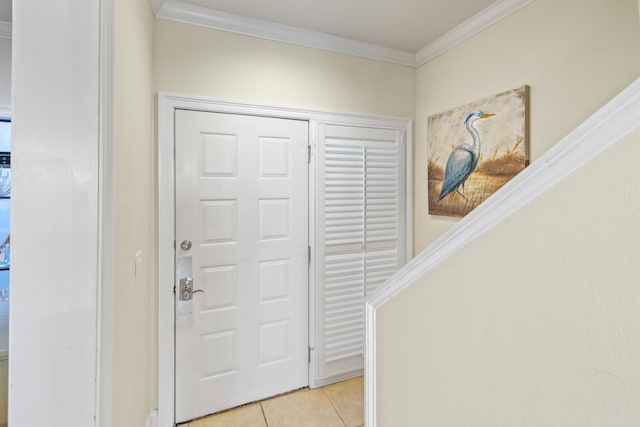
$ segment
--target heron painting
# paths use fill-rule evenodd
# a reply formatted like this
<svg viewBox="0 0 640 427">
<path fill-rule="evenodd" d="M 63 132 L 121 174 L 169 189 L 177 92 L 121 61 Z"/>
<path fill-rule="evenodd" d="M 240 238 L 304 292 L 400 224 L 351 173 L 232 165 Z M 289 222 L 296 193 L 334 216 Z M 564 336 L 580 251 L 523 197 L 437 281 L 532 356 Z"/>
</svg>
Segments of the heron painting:
<svg viewBox="0 0 640 427">
<path fill-rule="evenodd" d="M 527 165 L 528 95 L 528 86 L 522 87 L 508 91 L 429 117 L 428 154 L 428 179 L 429 213 L 433 215 L 454 216 L 464 216 L 490 196 L 523 169 Z"/>
</svg>

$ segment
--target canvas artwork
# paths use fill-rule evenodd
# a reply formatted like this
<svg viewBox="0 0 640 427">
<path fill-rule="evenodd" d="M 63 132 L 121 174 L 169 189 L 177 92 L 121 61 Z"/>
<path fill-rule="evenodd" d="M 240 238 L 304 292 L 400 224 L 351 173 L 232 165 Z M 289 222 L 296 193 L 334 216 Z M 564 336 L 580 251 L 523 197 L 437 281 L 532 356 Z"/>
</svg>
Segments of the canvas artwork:
<svg viewBox="0 0 640 427">
<path fill-rule="evenodd" d="M 528 86 L 523 86 L 429 117 L 428 123 L 428 194 L 430 215 L 455 216 L 460 217 L 464 216 L 485 200 L 526 167 L 528 156 Z"/>
</svg>

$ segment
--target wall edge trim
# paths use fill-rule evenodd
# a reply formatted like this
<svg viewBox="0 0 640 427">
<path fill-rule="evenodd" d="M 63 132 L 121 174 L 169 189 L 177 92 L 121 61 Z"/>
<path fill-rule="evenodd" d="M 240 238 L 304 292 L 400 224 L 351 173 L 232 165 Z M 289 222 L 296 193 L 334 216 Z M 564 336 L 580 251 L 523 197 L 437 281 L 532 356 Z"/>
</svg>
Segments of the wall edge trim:
<svg viewBox="0 0 640 427">
<path fill-rule="evenodd" d="M 376 354 L 377 310 L 414 283 L 418 279 L 439 265 L 449 257 L 506 219 L 600 153 L 640 127 L 640 78 L 633 82 L 538 159 L 440 237 L 397 272 L 373 295 L 365 302 L 365 424 L 369 427 L 376 427 Z"/>
<path fill-rule="evenodd" d="M 114 195 L 115 187 L 114 154 L 115 147 L 114 134 L 114 45 L 113 41 L 114 29 L 114 0 L 102 0 L 100 4 L 99 69 L 99 93 L 98 118 L 99 122 L 98 163 L 98 261 L 97 317 L 96 322 L 97 329 L 96 340 L 97 351 L 96 360 L 97 371 L 96 398 L 96 426 L 110 426 L 112 422 L 113 359 L 113 269 L 114 265 L 115 231 Z"/>
</svg>

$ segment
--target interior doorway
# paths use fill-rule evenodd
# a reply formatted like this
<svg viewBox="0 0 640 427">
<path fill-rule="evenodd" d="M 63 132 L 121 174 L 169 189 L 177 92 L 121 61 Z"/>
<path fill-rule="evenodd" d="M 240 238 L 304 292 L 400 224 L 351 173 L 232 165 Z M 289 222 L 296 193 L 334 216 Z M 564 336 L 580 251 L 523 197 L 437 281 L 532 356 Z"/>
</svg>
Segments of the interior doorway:
<svg viewBox="0 0 640 427">
<path fill-rule="evenodd" d="M 196 301 L 203 299 L 194 278 L 180 270 L 186 265 L 177 256 L 188 255 L 181 252 L 183 240 L 176 226 L 178 168 L 176 166 L 176 118 L 181 110 L 308 122 L 309 143 L 306 150 L 308 160 L 308 384 L 311 389 L 363 375 L 364 309 L 362 302 L 384 281 L 383 275 L 391 274 L 411 257 L 411 138 L 412 123 L 409 119 L 381 117 L 251 104 L 173 94 L 158 93 L 158 425 L 173 425 L 176 421 L 176 392 L 179 391 L 176 370 L 176 327 L 180 314 L 196 310 Z M 226 142 L 218 146 L 222 149 L 213 161 L 209 173 L 219 178 L 236 173 L 215 164 L 220 158 L 235 153 Z M 273 160 L 262 169 L 262 174 L 283 175 L 283 162 L 272 154 L 284 151 L 273 144 L 270 156 Z M 182 279 L 194 279 L 190 288 L 193 304 L 189 307 L 178 301 Z M 327 236 L 339 236 L 355 227 L 362 231 L 363 244 L 339 238 L 337 242 Z M 220 213 L 233 209 L 232 197 L 205 197 L 200 199 L 214 201 Z M 209 234 L 209 240 L 229 240 L 228 226 Z M 282 230 L 282 203 L 269 204 L 280 224 L 273 226 Z M 349 261 L 334 259 L 343 255 L 336 252 L 338 243 L 349 247 L 342 248 L 350 258 Z M 214 272 L 229 274 L 228 264 L 214 266 Z M 233 225 L 234 216 L 220 215 L 227 225 Z M 357 206 L 364 210 L 358 216 L 348 213 Z M 387 236 L 393 235 L 394 248 L 389 248 Z M 247 155 L 246 151 L 235 151 L 238 156 Z M 207 155 L 198 157 L 201 165 Z M 394 215 L 394 221 L 388 221 L 388 214 Z M 241 227 L 246 223 L 235 217 Z M 355 204 L 348 199 L 362 199 Z M 272 230 L 273 236 L 283 234 Z M 344 315 L 347 323 L 339 321 Z M 355 274 L 361 279 L 351 280 Z M 260 171 L 259 163 L 253 169 Z M 390 235 L 387 228 L 395 229 Z"/>
</svg>

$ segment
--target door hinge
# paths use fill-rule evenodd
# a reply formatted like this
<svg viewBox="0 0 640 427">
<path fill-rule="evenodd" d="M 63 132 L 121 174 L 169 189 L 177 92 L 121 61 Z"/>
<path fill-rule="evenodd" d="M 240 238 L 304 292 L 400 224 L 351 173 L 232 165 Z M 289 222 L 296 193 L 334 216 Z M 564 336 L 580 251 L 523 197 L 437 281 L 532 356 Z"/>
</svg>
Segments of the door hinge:
<svg viewBox="0 0 640 427">
<path fill-rule="evenodd" d="M 312 263 L 311 262 L 311 249 L 309 244 L 308 249 L 308 264 Z"/>
<path fill-rule="evenodd" d="M 308 350 L 308 363 L 311 363 L 311 355 L 312 349 L 309 345 Z"/>
<path fill-rule="evenodd" d="M 311 145 L 308 145 L 308 163 L 312 162 L 311 161 Z"/>
</svg>

